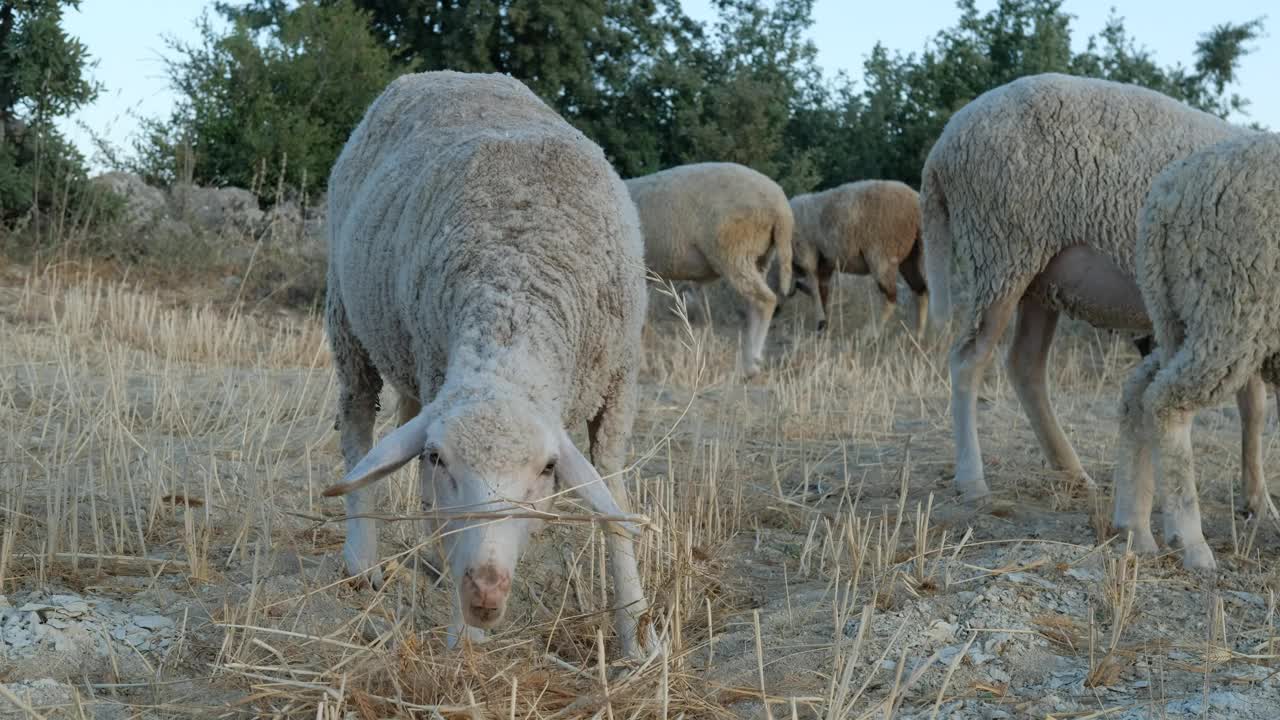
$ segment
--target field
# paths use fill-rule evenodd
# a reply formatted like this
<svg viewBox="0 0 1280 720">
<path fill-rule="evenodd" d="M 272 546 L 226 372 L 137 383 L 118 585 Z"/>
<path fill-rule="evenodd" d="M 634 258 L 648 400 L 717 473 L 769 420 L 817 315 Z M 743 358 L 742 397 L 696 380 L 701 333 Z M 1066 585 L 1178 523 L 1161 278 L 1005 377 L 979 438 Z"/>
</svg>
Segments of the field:
<svg viewBox="0 0 1280 720">
<path fill-rule="evenodd" d="M 190 293 L 133 285 L 88 267 L 8 267 L 0 284 L 0 717 L 611 718 L 685 717 L 962 718 L 1274 718 L 1280 705 L 1277 528 L 1273 520 L 1248 521 L 1231 511 L 1239 490 L 1239 427 L 1233 405 L 1201 413 L 1194 436 L 1207 532 L 1222 569 L 1213 579 L 1183 572 L 1176 557 L 1137 558 L 1107 532 L 1108 497 L 1095 502 L 1045 468 L 1030 428 L 998 368 L 989 374 L 979 417 L 993 501 L 979 508 L 961 506 L 951 492 L 952 450 L 944 337 L 917 345 L 901 325 L 876 340 L 857 333 L 873 302 L 869 282 L 846 278 L 827 334 L 812 332 L 808 299 L 798 298 L 774 322 L 766 374 L 751 383 L 735 378 L 735 316 L 714 288 L 710 320 L 687 325 L 656 290 L 647 334 L 641 408 L 629 454 L 633 506 L 655 522 L 641 541 L 641 567 L 668 652 L 624 673 L 603 603 L 604 560 L 599 532 L 579 522 L 552 525 L 522 561 L 509 617 L 487 643 L 451 652 L 444 648 L 449 583 L 411 567 L 426 543 L 411 521 L 383 523 L 382 552 L 397 559 L 392 583 L 379 592 L 346 586 L 339 572 L 342 504 L 318 493 L 342 473 L 334 424 L 334 382 L 318 317 L 231 303 L 204 304 Z M 1057 410 L 1087 469 L 1110 492 L 1118 388 L 1137 356 L 1126 339 L 1066 323 L 1051 364 Z M 409 514 L 416 505 L 411 469 L 383 484 L 389 514 Z M 378 433 L 390 427 L 394 397 L 386 397 Z M 1269 430 L 1266 459 L 1278 456 Z"/>
</svg>

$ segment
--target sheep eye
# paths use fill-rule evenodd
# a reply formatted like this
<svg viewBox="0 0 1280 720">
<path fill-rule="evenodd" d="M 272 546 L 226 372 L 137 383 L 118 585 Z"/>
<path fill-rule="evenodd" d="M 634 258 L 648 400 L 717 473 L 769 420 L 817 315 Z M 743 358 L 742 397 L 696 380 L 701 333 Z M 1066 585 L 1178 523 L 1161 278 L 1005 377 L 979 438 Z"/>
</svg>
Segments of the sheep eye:
<svg viewBox="0 0 1280 720">
<path fill-rule="evenodd" d="M 557 463 L 553 460 L 547 463 L 542 472 L 542 474 L 547 475 L 553 474 Z"/>
<path fill-rule="evenodd" d="M 435 467 L 443 467 L 444 464 L 438 452 L 433 451 L 428 453 L 425 458 L 427 465 Z"/>
</svg>

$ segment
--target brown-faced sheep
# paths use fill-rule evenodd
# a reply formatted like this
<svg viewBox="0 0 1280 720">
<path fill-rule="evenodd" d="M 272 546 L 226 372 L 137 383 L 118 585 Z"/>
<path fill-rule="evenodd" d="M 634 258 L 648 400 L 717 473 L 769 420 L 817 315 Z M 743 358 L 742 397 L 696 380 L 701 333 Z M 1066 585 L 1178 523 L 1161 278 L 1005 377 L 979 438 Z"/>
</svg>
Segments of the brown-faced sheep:
<svg viewBox="0 0 1280 720">
<path fill-rule="evenodd" d="M 896 307 L 899 273 L 917 298 L 916 337 L 922 337 L 926 325 L 927 295 L 920 241 L 921 215 L 918 193 L 903 182 L 883 180 L 861 180 L 823 191 L 795 196 L 790 202 L 795 222 L 793 237 L 793 268 L 796 290 L 814 297 L 817 329 L 822 332 L 828 321 L 831 278 L 835 272 L 872 276 L 884 300 L 878 322 L 873 317 L 868 319 L 867 331 L 883 330 Z M 778 265 L 773 265 L 769 277 L 771 287 L 777 289 Z"/>
</svg>

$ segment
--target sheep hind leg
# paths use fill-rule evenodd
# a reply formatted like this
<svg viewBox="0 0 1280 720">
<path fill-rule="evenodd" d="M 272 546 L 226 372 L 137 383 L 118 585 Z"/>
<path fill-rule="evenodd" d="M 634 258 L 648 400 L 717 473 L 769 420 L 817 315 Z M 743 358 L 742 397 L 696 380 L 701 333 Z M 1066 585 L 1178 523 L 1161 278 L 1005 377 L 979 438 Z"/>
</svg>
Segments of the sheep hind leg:
<svg viewBox="0 0 1280 720">
<path fill-rule="evenodd" d="M 1195 412 L 1220 401 L 1225 388 L 1245 386 L 1254 373 L 1238 358 L 1213 357 L 1211 361 L 1199 359 L 1188 349 L 1184 348 L 1166 360 L 1143 396 L 1143 403 L 1154 428 L 1156 468 L 1163 485 L 1162 499 L 1165 543 L 1182 549 L 1183 565 L 1189 569 L 1209 571 L 1216 567 L 1214 556 L 1203 535 L 1190 434 Z"/>
<path fill-rule="evenodd" d="M 1241 442 L 1242 488 L 1244 495 L 1244 513 L 1250 518 L 1265 515 L 1275 518 L 1280 517 L 1269 495 L 1262 465 L 1262 433 L 1265 425 L 1267 396 L 1265 384 L 1259 374 L 1254 374 L 1246 385 L 1235 396 L 1241 420 Z"/>
<path fill-rule="evenodd" d="M 608 522 L 605 526 L 606 547 L 614 593 L 614 610 L 615 629 L 623 654 L 634 661 L 644 660 L 646 649 L 655 649 L 659 643 L 653 625 L 648 619 L 648 607 L 632 538 Z M 593 463 L 604 478 L 612 495 L 624 512 L 630 512 L 631 507 L 622 473 L 626 440 L 630 434 L 634 418 L 635 371 L 628 377 L 616 384 L 599 413 L 588 424 L 590 451 Z"/>
<path fill-rule="evenodd" d="M 761 370 L 769 323 L 777 303 L 776 295 L 770 290 L 764 277 L 756 268 L 754 262 L 746 257 L 719 270 L 722 276 L 746 302 L 747 326 L 741 349 L 744 372 L 747 378 L 755 377 Z"/>
<path fill-rule="evenodd" d="M 1046 457 L 1053 468 L 1063 473 L 1073 481 L 1081 481 L 1091 494 L 1097 486 L 1085 470 L 1054 414 L 1047 385 L 1047 360 L 1057 324 L 1059 313 L 1042 305 L 1030 296 L 1024 296 L 1019 305 L 1013 338 L 1006 357 L 1006 368 L 1018 398 Z"/>
<path fill-rule="evenodd" d="M 878 319 L 868 318 L 867 324 L 863 329 L 864 336 L 873 337 L 881 335 L 887 330 L 890 320 L 894 316 L 897 305 L 897 291 L 896 272 L 881 271 L 876 273 L 877 286 L 882 300 Z"/>
<path fill-rule="evenodd" d="M 351 333 L 343 308 L 331 300 L 326 317 L 339 389 L 337 428 L 340 432 L 340 445 L 347 472 L 351 471 L 370 450 L 382 380 L 365 351 Z M 382 570 L 378 565 L 378 528 L 376 520 L 366 517 L 351 517 L 345 521 L 346 529 L 343 556 L 347 573 L 356 578 L 356 584 L 366 581 L 375 588 L 381 587 L 383 580 Z M 373 493 L 376 488 L 366 487 L 345 494 L 345 507 L 348 517 L 373 512 Z"/>
<path fill-rule="evenodd" d="M 1144 410 L 1143 395 L 1159 368 L 1158 358 L 1144 354 L 1144 361 L 1131 374 L 1123 387 L 1119 428 L 1119 459 L 1114 470 L 1113 529 L 1122 534 L 1132 534 L 1132 548 L 1140 554 L 1154 554 L 1158 550 L 1151 528 L 1151 517 L 1154 495 L 1154 471 L 1152 463 L 1151 427 Z"/>
<path fill-rule="evenodd" d="M 980 444 L 977 432 L 977 410 L 978 392 L 984 373 L 1017 305 L 1018 295 L 1011 295 L 991 304 L 977 313 L 966 332 L 953 344 L 949 359 L 952 390 L 952 407 L 953 431 L 956 448 L 956 473 L 953 484 L 966 502 L 978 501 L 990 494 L 985 479 Z"/>
</svg>

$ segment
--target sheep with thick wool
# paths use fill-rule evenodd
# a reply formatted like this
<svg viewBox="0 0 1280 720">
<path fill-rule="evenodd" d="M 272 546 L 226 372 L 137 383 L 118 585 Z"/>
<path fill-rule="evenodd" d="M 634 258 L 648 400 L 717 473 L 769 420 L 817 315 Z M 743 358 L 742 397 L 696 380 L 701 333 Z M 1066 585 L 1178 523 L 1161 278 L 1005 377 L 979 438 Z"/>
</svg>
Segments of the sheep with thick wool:
<svg viewBox="0 0 1280 720">
<path fill-rule="evenodd" d="M 1131 531 L 1135 550 L 1154 554 L 1157 548 L 1149 525 L 1157 474 L 1161 477 L 1164 542 L 1181 549 L 1185 567 L 1210 570 L 1217 564 L 1202 532 L 1190 434 L 1195 412 L 1221 402 L 1226 395 L 1248 386 L 1259 373 L 1265 382 L 1280 384 L 1280 286 L 1274 281 L 1280 272 L 1280 134 L 1248 134 L 1208 147 L 1168 166 L 1155 179 L 1140 213 L 1135 260 L 1139 287 L 1153 326 L 1157 346 L 1132 373 L 1124 388 L 1121 412 L 1121 457 L 1116 469 L 1113 523 L 1117 529 Z"/>
<path fill-rule="evenodd" d="M 645 248 L 645 260 L 649 269 L 664 280 L 706 282 L 721 277 L 746 301 L 747 326 L 741 347 L 743 369 L 748 377 L 757 375 L 761 367 L 769 323 L 778 300 L 766 281 L 765 272 L 773 254 L 784 268 L 781 279 L 782 293 L 790 292 L 791 284 L 793 216 L 785 194 L 779 185 L 759 172 L 735 163 L 707 162 L 680 166 L 624 181 L 640 216 Z"/>
<path fill-rule="evenodd" d="M 921 215 L 918 193 L 905 183 L 887 180 L 860 180 L 819 192 L 797 195 L 790 200 L 795 224 L 793 235 L 793 261 L 794 289 L 814 298 L 817 329 L 822 332 L 828 322 L 831 277 L 837 272 L 872 276 L 883 299 L 879 321 L 869 317 L 867 330 L 884 330 L 897 305 L 897 277 L 899 273 L 917 299 L 916 337 L 922 337 L 926 325 L 927 293 L 920 247 Z M 768 274 L 771 287 L 777 290 L 778 265 L 774 265 Z"/>
<path fill-rule="evenodd" d="M 1151 326 L 1134 274 L 1138 211 L 1154 177 L 1168 164 L 1225 139 L 1252 133 L 1149 89 L 1109 81 L 1054 74 L 1024 77 L 986 92 L 956 112 L 927 156 L 922 178 L 923 241 L 932 320 L 936 326 L 950 321 L 950 274 L 954 257 L 961 281 L 973 296 L 950 352 L 953 430 L 956 446 L 955 486 L 967 500 L 988 495 L 977 430 L 977 399 L 982 376 L 1016 308 L 1017 318 L 1005 365 L 1012 384 L 1050 465 L 1094 488 L 1052 411 L 1047 387 L 1046 362 L 1059 316 L 1063 311 L 1102 328 L 1147 333 Z M 1237 396 L 1243 416 L 1262 411 L 1255 384 Z M 1255 456 L 1245 463 L 1246 486 L 1249 473 L 1261 467 Z M 1264 494 L 1248 498 L 1252 508 L 1260 511 Z M 1260 447 L 1244 448 L 1256 456 Z"/>
<path fill-rule="evenodd" d="M 529 511 L 547 508 L 558 486 L 614 520 L 605 524 L 615 599 L 617 632 L 624 653 L 635 658 L 654 637 L 638 627 L 646 606 L 631 538 L 637 528 L 618 519 L 627 503 L 619 474 L 633 420 L 647 295 L 639 223 L 625 187 L 600 150 L 519 82 L 503 75 L 432 72 L 399 77 L 374 101 L 346 143 L 331 173 L 328 197 L 330 243 L 326 322 L 339 384 L 338 425 L 348 474 L 325 495 L 345 494 L 350 517 L 375 509 L 368 485 L 417 457 L 423 506 L 435 512 L 496 513 L 512 517 L 427 521 L 427 531 L 438 532 L 456 590 L 450 644 L 464 634 L 478 639 L 503 616 L 518 560 L 538 523 Z M 348 571 L 381 584 L 375 519 L 349 517 L 344 550 Z M 400 426 L 371 448 L 373 427 L 384 378 L 400 394 Z M 585 421 L 596 471 L 570 439 L 569 430 Z"/>
</svg>

